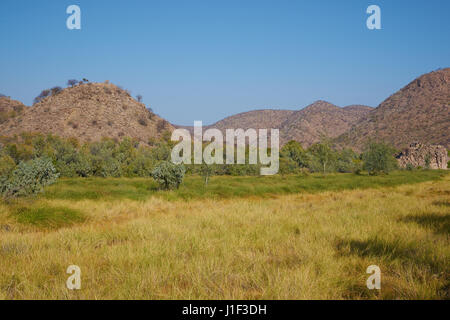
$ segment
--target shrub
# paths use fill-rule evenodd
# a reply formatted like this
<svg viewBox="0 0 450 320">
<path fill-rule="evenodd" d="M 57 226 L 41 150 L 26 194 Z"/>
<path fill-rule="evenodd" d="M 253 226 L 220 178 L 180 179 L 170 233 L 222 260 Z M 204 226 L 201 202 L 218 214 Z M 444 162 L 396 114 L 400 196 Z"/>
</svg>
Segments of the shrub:
<svg viewBox="0 0 450 320">
<path fill-rule="evenodd" d="M 280 157 L 292 159 L 297 165 L 299 167 L 307 167 L 308 163 L 308 158 L 305 150 L 302 148 L 301 144 L 296 141 L 289 141 L 287 144 L 282 147 Z"/>
<path fill-rule="evenodd" d="M 32 195 L 42 192 L 45 187 L 54 183 L 59 176 L 52 162 L 49 158 L 37 158 L 26 162 L 20 162 L 16 169 L 11 173 L 10 177 L 3 177 L 0 182 L 0 192 L 2 196 L 7 198 Z"/>
<path fill-rule="evenodd" d="M 159 184 L 160 188 L 165 190 L 178 189 L 183 180 L 185 173 L 185 169 L 184 165 L 176 165 L 171 162 L 167 161 L 163 161 L 152 171 L 151 175 L 154 180 Z"/>
<path fill-rule="evenodd" d="M 408 163 L 405 168 L 405 169 L 409 171 L 413 171 L 414 170 L 414 166 L 410 163 Z"/>
<path fill-rule="evenodd" d="M 15 161 L 9 156 L 7 155 L 5 155 L 0 157 L 0 177 L 5 177 L 3 176 L 9 177 L 9 176 L 12 172 L 14 169 L 16 165 Z"/>
<path fill-rule="evenodd" d="M 72 79 L 71 79 L 67 81 L 67 85 L 73 87 L 78 83 L 78 80 Z"/>
<path fill-rule="evenodd" d="M 50 89 L 51 90 L 51 94 L 54 95 L 55 95 L 61 92 L 62 90 L 62 88 L 58 86 L 56 86 Z"/>
<path fill-rule="evenodd" d="M 387 174 L 391 171 L 397 167 L 397 163 L 394 157 L 395 150 L 391 147 L 383 143 L 370 142 L 366 147 L 366 150 L 363 154 L 364 165 L 364 169 L 368 171 L 370 175 L 375 175 L 381 173 Z"/>
<path fill-rule="evenodd" d="M 214 173 L 214 170 L 212 165 L 209 165 L 203 162 L 200 168 L 200 172 L 204 180 L 205 187 L 206 186 L 207 186 L 209 181 L 210 175 L 211 177 Z"/>
<path fill-rule="evenodd" d="M 159 120 L 157 123 L 157 132 L 160 133 L 164 131 L 166 127 L 166 121 L 164 120 Z"/>
<path fill-rule="evenodd" d="M 425 157 L 425 167 L 426 169 L 430 169 L 431 159 L 431 154 L 428 153 Z"/>
<path fill-rule="evenodd" d="M 143 126 L 147 126 L 147 122 L 145 118 L 140 118 L 138 121 L 139 124 Z"/>
<path fill-rule="evenodd" d="M 43 99 L 49 96 L 50 96 L 51 92 L 50 90 L 46 89 L 42 91 L 34 100 L 34 102 L 35 104 L 39 102 Z"/>
</svg>

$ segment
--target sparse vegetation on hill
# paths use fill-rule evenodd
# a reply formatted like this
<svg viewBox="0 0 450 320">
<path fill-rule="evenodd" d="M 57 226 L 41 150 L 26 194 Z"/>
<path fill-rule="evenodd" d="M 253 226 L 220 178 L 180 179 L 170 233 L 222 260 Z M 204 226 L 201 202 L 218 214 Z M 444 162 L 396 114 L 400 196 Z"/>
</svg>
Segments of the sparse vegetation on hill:
<svg viewBox="0 0 450 320">
<path fill-rule="evenodd" d="M 121 140 L 125 137 L 131 137 L 145 144 L 152 138 L 160 138 L 167 131 L 174 130 L 170 124 L 147 109 L 144 104 L 140 103 L 130 96 L 129 92 L 109 83 L 91 83 L 84 80 L 81 84 L 63 89 L 56 87 L 42 92 L 37 98 L 36 102 L 33 106 L 26 109 L 20 117 L 10 118 L 0 125 L 0 135 L 9 136 L 19 135 L 24 132 L 39 132 L 45 134 L 49 133 L 67 138 L 74 137 L 84 142 L 91 141 L 99 141 L 104 137 Z"/>
<path fill-rule="evenodd" d="M 10 98 L 3 95 L 4 96 L 0 96 L 0 125 L 5 122 L 12 118 L 14 118 L 22 114 L 25 110 L 26 106 L 20 102 L 15 100 L 10 99 Z"/>
<path fill-rule="evenodd" d="M 341 146 L 351 146 L 360 151 L 368 140 L 385 141 L 400 149 L 408 147 L 410 143 L 418 141 L 426 144 L 441 145 L 450 149 L 450 67 L 426 74 L 416 79 L 384 101 L 365 118 L 336 140 Z"/>
<path fill-rule="evenodd" d="M 281 125 L 280 139 L 283 144 L 291 140 L 295 140 L 300 142 L 306 147 L 321 141 L 323 135 L 331 138 L 335 138 L 342 134 L 351 128 L 351 126 L 357 123 L 369 113 L 373 108 L 365 106 L 353 106 L 341 108 L 325 101 L 318 101 L 298 111 L 288 117 Z"/>
</svg>

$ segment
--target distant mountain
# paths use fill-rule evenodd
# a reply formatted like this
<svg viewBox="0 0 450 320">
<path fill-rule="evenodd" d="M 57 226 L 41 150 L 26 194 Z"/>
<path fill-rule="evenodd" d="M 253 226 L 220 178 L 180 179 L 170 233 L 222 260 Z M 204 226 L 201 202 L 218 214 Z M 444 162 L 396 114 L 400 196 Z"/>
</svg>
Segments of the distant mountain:
<svg viewBox="0 0 450 320">
<path fill-rule="evenodd" d="M 275 128 L 279 129 L 282 123 L 291 115 L 296 111 L 284 110 L 262 109 L 264 110 L 255 110 L 241 113 L 227 117 L 211 125 L 203 125 L 203 129 L 205 130 L 209 128 L 216 128 L 224 132 L 227 129 L 242 129 L 246 130 L 250 128 L 257 129 L 266 129 Z M 193 130 L 193 126 L 177 126 L 175 127 L 188 129 L 192 134 Z"/>
<path fill-rule="evenodd" d="M 342 108 L 325 101 L 318 101 L 298 111 L 286 110 L 256 110 L 233 115 L 203 128 L 232 129 L 244 129 L 279 128 L 281 144 L 294 140 L 299 141 L 305 147 L 320 141 L 322 137 L 332 138 L 337 147 L 350 147 L 360 152 L 367 140 L 383 140 L 399 148 L 407 147 L 413 142 L 436 145 L 437 143 L 450 149 L 450 67 L 423 75 L 387 99 L 376 108 L 360 105 L 353 105 Z M 107 137 L 113 138 L 132 137 L 146 143 L 152 138 L 159 138 L 166 130 L 171 131 L 176 127 L 185 128 L 193 132 L 192 126 L 174 126 L 150 111 L 142 104 L 133 99 L 127 91 L 108 83 L 89 83 L 67 88 L 44 99 L 31 107 L 25 107 L 22 103 L 0 96 L 0 135 L 12 135 L 27 132 L 51 133 L 65 137 L 76 137 L 83 141 L 92 141 Z"/>
<path fill-rule="evenodd" d="M 423 75 L 416 79 L 384 101 L 366 117 L 337 139 L 337 143 L 342 146 L 351 146 L 361 150 L 365 142 L 369 140 L 382 140 L 393 145 L 398 148 L 405 148 L 413 142 L 444 145 L 448 150 L 450 146 L 450 68 L 446 68 Z"/>
<path fill-rule="evenodd" d="M 0 124 L 1 124 L 12 118 L 13 118 L 22 114 L 26 107 L 24 104 L 18 101 L 10 99 L 9 97 L 1 96 L 0 99 Z"/>
<path fill-rule="evenodd" d="M 299 141 L 305 148 L 312 144 L 320 141 L 322 137 L 333 138 L 337 137 L 348 130 L 366 116 L 373 108 L 366 106 L 358 105 L 354 105 L 342 108 L 325 101 L 318 101 L 300 110 L 295 112 L 286 120 L 281 124 L 281 144 L 285 143 L 291 140 Z"/>
<path fill-rule="evenodd" d="M 8 136 L 25 132 L 33 132 L 50 133 L 65 137 L 75 137 L 82 141 L 92 141 L 99 140 L 104 137 L 116 138 L 131 137 L 147 144 L 150 138 L 158 138 L 166 130 L 173 131 L 173 126 L 165 120 L 156 115 L 147 109 L 144 104 L 140 103 L 133 99 L 127 91 L 108 83 L 86 83 L 65 89 L 44 99 L 31 107 L 26 107 L 20 117 L 12 118 L 0 125 L 0 135 Z"/>
<path fill-rule="evenodd" d="M 291 140 L 296 140 L 302 143 L 306 147 L 316 142 L 319 142 L 323 136 L 334 138 L 346 131 L 355 123 L 360 120 L 370 112 L 373 108 L 360 105 L 354 105 L 342 108 L 336 106 L 324 101 L 318 101 L 298 111 L 288 110 L 274 110 L 270 109 L 262 110 L 256 110 L 237 114 L 223 119 L 211 125 L 202 127 L 205 130 L 212 127 L 221 130 L 224 134 L 226 129 L 236 129 L 241 128 L 245 130 L 250 128 L 259 129 L 270 129 L 272 128 L 280 130 L 280 143 L 283 144 Z M 178 126 L 176 127 L 188 129 L 192 134 L 194 128 L 190 126 Z"/>
</svg>

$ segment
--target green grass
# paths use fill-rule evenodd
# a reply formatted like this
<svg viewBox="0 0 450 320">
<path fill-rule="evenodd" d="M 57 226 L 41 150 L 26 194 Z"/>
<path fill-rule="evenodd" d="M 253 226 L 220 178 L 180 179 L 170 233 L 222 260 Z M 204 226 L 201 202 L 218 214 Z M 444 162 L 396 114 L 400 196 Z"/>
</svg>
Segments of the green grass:
<svg viewBox="0 0 450 320">
<path fill-rule="evenodd" d="M 289 175 L 285 176 L 278 175 L 274 176 L 241 177 L 219 176 L 212 177 L 207 188 L 205 187 L 202 178 L 198 176 L 187 176 L 180 189 L 168 192 L 164 191 L 158 191 L 156 183 L 152 179 L 136 178 L 106 178 L 84 178 L 62 179 L 55 185 L 47 189 L 44 198 L 48 199 L 75 200 L 73 201 L 105 199 L 118 200 L 122 199 L 139 200 L 145 200 L 151 196 L 159 196 L 166 200 L 179 200 L 202 199 L 208 198 L 219 199 L 237 197 L 258 197 L 269 198 L 274 195 L 301 193 L 314 193 L 328 191 L 334 191 L 398 186 L 398 185 L 440 180 L 448 172 L 436 170 L 413 171 L 399 171 L 386 175 L 376 176 L 345 174 L 331 174 L 324 176 L 317 174 L 306 176 Z"/>
<path fill-rule="evenodd" d="M 357 176 L 349 174 L 297 176 L 251 177 L 214 177 L 208 188 L 204 188 L 201 178 L 189 176 L 179 191 L 159 192 L 151 179 L 62 179 L 39 197 L 0 202 L 0 299 L 449 299 L 450 251 L 449 239 L 450 229 L 450 176 L 442 171 L 398 171 L 386 176 Z M 82 270 L 82 289 L 74 292 L 66 288 L 67 266 L 77 264 Z M 374 263 L 382 269 L 381 290 L 368 290 L 366 268 Z"/>
<path fill-rule="evenodd" d="M 50 207 L 41 205 L 36 207 L 30 206 L 23 206 L 12 208 L 12 215 L 19 223 L 31 225 L 46 229 L 54 229 L 71 226 L 76 223 L 80 223 L 85 221 L 85 216 L 80 211 L 71 209 L 64 207 Z"/>
</svg>

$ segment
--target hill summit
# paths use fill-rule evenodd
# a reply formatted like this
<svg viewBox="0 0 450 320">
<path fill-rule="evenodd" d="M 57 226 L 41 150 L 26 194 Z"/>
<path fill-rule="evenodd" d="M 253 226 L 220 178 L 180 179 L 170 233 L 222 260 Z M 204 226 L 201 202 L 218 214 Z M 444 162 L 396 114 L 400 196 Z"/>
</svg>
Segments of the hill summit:
<svg viewBox="0 0 450 320">
<path fill-rule="evenodd" d="M 119 140 L 124 137 L 135 138 L 144 143 L 148 143 L 150 138 L 159 138 L 164 132 L 173 130 L 172 125 L 152 112 L 143 104 L 132 98 L 129 92 L 106 81 L 105 83 L 86 83 L 64 89 L 57 93 L 43 99 L 31 107 L 25 108 L 20 117 L 8 118 L 0 127 L 0 135 L 10 136 L 24 132 L 34 132 L 49 133 L 64 137 L 75 137 L 82 141 L 95 141 L 107 137 Z"/>
<path fill-rule="evenodd" d="M 398 148 L 406 148 L 410 143 L 415 141 L 428 144 L 441 145 L 450 149 L 450 138 L 449 134 L 450 122 L 450 67 L 425 74 L 414 80 L 384 101 L 365 118 L 354 126 L 336 140 L 342 145 L 349 145 L 361 149 L 365 142 L 369 140 L 382 140 L 391 144 Z"/>
</svg>

